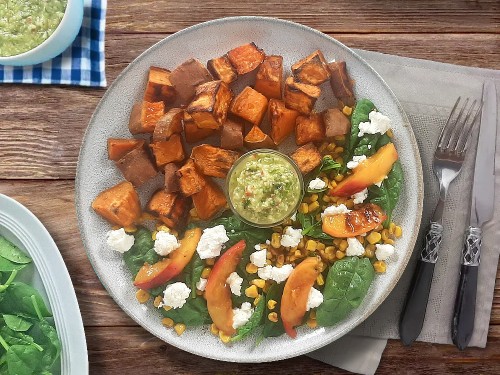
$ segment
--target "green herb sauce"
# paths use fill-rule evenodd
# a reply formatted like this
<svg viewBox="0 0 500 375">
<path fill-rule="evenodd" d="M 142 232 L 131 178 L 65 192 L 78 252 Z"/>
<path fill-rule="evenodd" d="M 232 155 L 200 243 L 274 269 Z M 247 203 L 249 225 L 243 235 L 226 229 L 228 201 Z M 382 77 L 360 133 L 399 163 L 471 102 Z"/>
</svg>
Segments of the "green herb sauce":
<svg viewBox="0 0 500 375">
<path fill-rule="evenodd" d="M 67 3 L 67 0 L 2 0 L 0 3 L 0 56 L 14 56 L 28 51 L 38 46 L 51 36 L 60 23 L 64 15 Z"/>
</svg>

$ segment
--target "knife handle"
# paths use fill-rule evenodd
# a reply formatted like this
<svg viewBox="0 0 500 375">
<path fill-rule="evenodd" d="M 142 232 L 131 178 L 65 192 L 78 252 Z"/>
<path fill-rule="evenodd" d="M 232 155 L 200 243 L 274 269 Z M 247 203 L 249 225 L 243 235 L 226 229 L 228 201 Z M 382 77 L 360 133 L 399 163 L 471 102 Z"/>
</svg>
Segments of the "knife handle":
<svg viewBox="0 0 500 375">
<path fill-rule="evenodd" d="M 455 303 L 452 324 L 452 341 L 460 350 L 464 350 L 468 345 L 472 336 L 474 325 L 477 287 L 478 271 L 480 260 L 481 238 L 481 229 L 476 227 L 469 227 L 466 233 L 465 241 L 463 251 L 462 263 L 460 273 L 460 278 Z"/>
<path fill-rule="evenodd" d="M 425 317 L 428 300 L 432 282 L 434 270 L 438 257 L 438 252 L 442 237 L 443 228 L 441 224 L 435 222 L 431 222 L 430 228 L 425 238 L 425 244 L 419 259 L 417 265 L 407 296 L 400 320 L 399 328 L 401 341 L 406 345 L 410 345 L 420 335 Z"/>
</svg>

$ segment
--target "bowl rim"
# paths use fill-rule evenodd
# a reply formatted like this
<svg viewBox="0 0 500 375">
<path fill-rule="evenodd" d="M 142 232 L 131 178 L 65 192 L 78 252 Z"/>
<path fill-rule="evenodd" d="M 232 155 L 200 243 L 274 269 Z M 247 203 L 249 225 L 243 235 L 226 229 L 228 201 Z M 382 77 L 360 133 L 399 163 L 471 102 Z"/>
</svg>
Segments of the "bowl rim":
<svg viewBox="0 0 500 375">
<path fill-rule="evenodd" d="M 67 0 L 67 2 L 63 17 L 56 28 L 51 35 L 40 44 L 29 50 L 19 54 L 10 56 L 0 56 L 0 64 L 4 65 L 8 65 L 9 62 L 13 62 L 19 59 L 25 58 L 35 54 L 40 50 L 41 50 L 55 38 L 59 34 L 61 30 L 61 26 L 66 22 L 70 16 L 68 11 L 81 4 L 82 9 L 84 5 L 84 0 Z M 79 23 L 81 28 L 83 20 L 83 16 L 82 19 Z"/>
</svg>

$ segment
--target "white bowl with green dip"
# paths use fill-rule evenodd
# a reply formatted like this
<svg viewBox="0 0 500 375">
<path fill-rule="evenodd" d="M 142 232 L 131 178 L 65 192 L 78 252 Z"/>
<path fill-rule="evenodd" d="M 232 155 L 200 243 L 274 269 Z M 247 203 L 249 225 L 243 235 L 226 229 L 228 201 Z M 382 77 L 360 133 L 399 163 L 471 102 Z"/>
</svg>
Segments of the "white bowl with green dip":
<svg viewBox="0 0 500 375">
<path fill-rule="evenodd" d="M 83 18 L 83 0 L 1 0 L 0 5 L 0 64 L 17 66 L 37 64 L 49 60 L 63 52 L 75 39 L 81 27 Z"/>
<path fill-rule="evenodd" d="M 248 224 L 258 227 L 270 227 L 278 225 L 293 215 L 297 210 L 303 195 L 303 180 L 301 172 L 293 160 L 283 153 L 269 149 L 256 149 L 245 154 L 236 161 L 228 173 L 226 180 L 226 192 L 231 210 L 240 218 Z"/>
</svg>

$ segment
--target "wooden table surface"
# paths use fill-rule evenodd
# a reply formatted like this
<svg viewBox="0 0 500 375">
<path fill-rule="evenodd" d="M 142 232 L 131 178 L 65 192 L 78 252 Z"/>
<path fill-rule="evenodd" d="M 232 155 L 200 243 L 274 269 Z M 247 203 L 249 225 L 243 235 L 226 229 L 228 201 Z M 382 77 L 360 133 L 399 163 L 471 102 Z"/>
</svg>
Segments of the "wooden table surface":
<svg viewBox="0 0 500 375">
<path fill-rule="evenodd" d="M 38 216 L 54 238 L 67 265 L 75 287 L 86 330 L 91 374 L 133 374 L 144 371 L 150 374 L 309 374 L 346 373 L 304 356 L 276 363 L 246 365 L 218 362 L 188 354 L 157 339 L 133 322 L 111 299 L 101 285 L 87 259 L 78 231 L 74 205 L 74 180 L 78 153 L 83 134 L 91 115 L 105 90 L 73 87 L 0 85 L 0 192 L 15 198 Z M 121 71 L 144 50 L 168 35 L 181 29 L 206 20 L 228 16 L 256 15 L 277 17 L 302 23 L 327 33 L 349 46 L 405 56 L 486 68 L 500 69 L 500 2 L 496 1 L 380 1 L 376 0 L 298 1 L 225 1 L 109 0 L 108 5 L 106 48 L 107 77 L 109 85 Z M 500 272 L 497 277 L 487 348 L 483 349 L 472 348 L 460 353 L 454 346 L 417 343 L 408 349 L 398 341 L 390 340 L 380 365 L 378 373 L 457 373 L 470 372 L 486 374 L 500 374 Z"/>
</svg>

